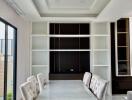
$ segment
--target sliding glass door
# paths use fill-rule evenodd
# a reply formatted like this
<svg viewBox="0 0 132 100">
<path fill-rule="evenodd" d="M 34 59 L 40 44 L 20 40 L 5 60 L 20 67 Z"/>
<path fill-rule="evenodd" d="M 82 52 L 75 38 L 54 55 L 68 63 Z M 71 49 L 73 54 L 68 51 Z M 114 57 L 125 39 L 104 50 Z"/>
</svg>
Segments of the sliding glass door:
<svg viewBox="0 0 132 100">
<path fill-rule="evenodd" d="M 0 21 L 0 100 L 3 100 L 4 94 L 4 74 L 5 76 L 4 72 L 6 71 L 4 69 L 5 65 L 4 67 L 5 61 L 5 24 L 4 23 Z"/>
<path fill-rule="evenodd" d="M 0 20 L 0 100 L 15 100 L 16 94 L 16 28 L 11 25 L 3 20 L 1 18 Z"/>
</svg>

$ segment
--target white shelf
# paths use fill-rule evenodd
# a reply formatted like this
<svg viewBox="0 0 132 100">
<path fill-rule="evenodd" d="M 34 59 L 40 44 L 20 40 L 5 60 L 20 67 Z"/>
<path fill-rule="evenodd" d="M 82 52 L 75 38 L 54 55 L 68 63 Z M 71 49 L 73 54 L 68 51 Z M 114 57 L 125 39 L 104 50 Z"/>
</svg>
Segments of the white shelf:
<svg viewBox="0 0 132 100">
<path fill-rule="evenodd" d="M 39 34 L 32 34 L 32 37 L 91 37 L 91 35 L 51 35 Z"/>
<path fill-rule="evenodd" d="M 111 51 L 108 49 L 93 49 L 93 51 L 96 51 L 94 52 L 99 51 Z"/>
<path fill-rule="evenodd" d="M 32 67 L 48 67 L 48 65 L 32 65 Z"/>
<path fill-rule="evenodd" d="M 77 49 L 62 49 L 52 50 L 52 49 L 49 51 L 92 51 L 88 49 L 81 49 L 83 50 Z"/>
<path fill-rule="evenodd" d="M 116 46 L 119 47 L 129 47 L 127 46 Z"/>
<path fill-rule="evenodd" d="M 48 50 L 42 49 L 32 49 L 33 52 L 38 52 L 47 51 L 47 52 L 51 50 L 46 49 Z"/>
<path fill-rule="evenodd" d="M 109 65 L 92 65 L 96 67 L 98 66 L 101 67 L 111 66 Z"/>
<path fill-rule="evenodd" d="M 39 52 L 44 51 L 46 52 L 51 51 L 90 51 L 92 50 L 86 49 L 80 49 L 82 50 L 78 49 L 52 49 L 48 50 L 40 49 L 34 49 L 31 51 L 36 52 L 37 52 L 41 51 Z"/>
<path fill-rule="evenodd" d="M 35 37 L 49 37 L 49 35 L 41 34 L 33 34 L 30 36 Z"/>
<path fill-rule="evenodd" d="M 117 34 L 125 34 L 129 32 L 127 32 L 117 32 Z"/>
<path fill-rule="evenodd" d="M 110 35 L 108 35 L 98 34 L 96 35 L 96 34 L 91 36 L 96 37 L 110 37 Z"/>
<path fill-rule="evenodd" d="M 118 77 L 130 77 L 130 75 L 118 75 Z"/>
<path fill-rule="evenodd" d="M 91 37 L 91 35 L 49 35 L 49 37 Z"/>
</svg>

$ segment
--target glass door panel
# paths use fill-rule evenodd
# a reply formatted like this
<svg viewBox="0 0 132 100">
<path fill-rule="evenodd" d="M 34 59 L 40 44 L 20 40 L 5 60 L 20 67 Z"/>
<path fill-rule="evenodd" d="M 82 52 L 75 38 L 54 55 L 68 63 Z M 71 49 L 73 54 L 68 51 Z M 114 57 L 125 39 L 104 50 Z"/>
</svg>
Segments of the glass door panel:
<svg viewBox="0 0 132 100">
<path fill-rule="evenodd" d="M 0 20 L 0 100 L 16 100 L 16 28 L 12 26 L 7 22 L 1 19 Z"/>
<path fill-rule="evenodd" d="M 0 100 L 3 100 L 4 94 L 4 70 L 5 64 L 4 66 L 5 60 L 5 24 L 1 22 L 0 23 Z"/>
<path fill-rule="evenodd" d="M 15 54 L 14 49 L 14 42 L 15 44 L 14 37 L 14 32 L 15 32 L 14 28 L 13 28 L 10 26 L 8 26 L 8 49 L 7 47 L 8 51 L 7 49 L 8 52 L 7 57 L 8 55 L 7 59 L 8 57 L 7 64 L 8 67 L 7 72 L 7 100 L 13 100 L 13 93 L 14 95 L 13 90 L 13 74 L 14 70 L 13 72 L 14 66 L 14 62 L 13 64 L 14 60 L 14 52 Z"/>
</svg>

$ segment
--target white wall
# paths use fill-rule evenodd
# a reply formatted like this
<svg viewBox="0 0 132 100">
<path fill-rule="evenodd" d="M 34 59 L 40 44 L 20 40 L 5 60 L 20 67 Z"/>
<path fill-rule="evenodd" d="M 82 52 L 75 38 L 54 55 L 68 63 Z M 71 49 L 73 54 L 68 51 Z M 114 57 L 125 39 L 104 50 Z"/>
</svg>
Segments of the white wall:
<svg viewBox="0 0 132 100">
<path fill-rule="evenodd" d="M 20 100 L 20 96 L 19 85 L 26 80 L 26 79 L 29 75 L 30 69 L 29 65 L 30 67 L 30 52 L 29 48 L 30 44 L 30 35 L 32 27 L 31 26 L 31 22 L 28 21 L 22 18 L 14 12 L 14 10 L 8 6 L 4 0 L 0 0 L 0 17 L 4 19 L 8 22 L 15 26 L 16 28 L 17 26 L 18 31 L 17 36 L 18 34 L 17 39 L 17 100 Z"/>
</svg>

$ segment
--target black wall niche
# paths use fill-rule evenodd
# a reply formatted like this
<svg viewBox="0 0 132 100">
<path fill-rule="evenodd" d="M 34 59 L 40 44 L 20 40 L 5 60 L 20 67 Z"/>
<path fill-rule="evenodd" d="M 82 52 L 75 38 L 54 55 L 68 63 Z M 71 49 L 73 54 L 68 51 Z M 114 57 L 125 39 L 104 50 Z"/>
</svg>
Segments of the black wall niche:
<svg viewBox="0 0 132 100">
<path fill-rule="evenodd" d="M 80 74 L 81 76 L 84 72 L 88 71 L 89 73 L 90 69 L 90 50 L 89 52 L 90 46 L 90 41 L 89 37 L 76 37 L 72 36 L 68 37 L 65 35 L 89 35 L 90 33 L 89 27 L 90 27 L 89 23 L 50 23 L 50 35 L 61 35 L 64 37 L 50 37 L 50 73 L 52 77 L 52 79 L 57 79 L 58 77 L 65 75 L 63 74 L 67 75 L 67 78 L 65 79 L 70 79 L 72 76 L 72 79 L 82 79 L 82 75 L 81 77 L 77 76 Z M 62 77 L 58 79 L 64 79 L 64 77 Z M 84 51 L 82 50 L 85 49 Z M 73 75 L 74 73 L 74 77 Z M 56 75 L 57 77 L 55 77 Z"/>
<path fill-rule="evenodd" d="M 88 51 L 78 52 L 80 51 L 51 51 L 50 54 L 50 73 L 53 74 L 57 73 L 60 74 L 68 74 L 77 73 L 75 74 L 79 73 L 83 73 L 87 71 L 89 72 L 90 70 L 90 52 Z"/>
<path fill-rule="evenodd" d="M 90 49 L 90 42 L 89 37 L 77 37 L 79 38 L 75 37 L 69 37 L 71 38 L 65 37 L 60 37 L 62 38 L 58 37 L 60 38 L 56 37 L 51 37 L 50 40 L 50 49 Z"/>
<path fill-rule="evenodd" d="M 90 34 L 90 24 L 88 23 L 50 23 L 50 31 L 49 29 L 51 35 L 52 34 L 53 35 L 54 34 L 58 35 L 56 34 L 63 35 L 80 35 L 78 34 L 82 35 L 86 35 Z"/>
</svg>

